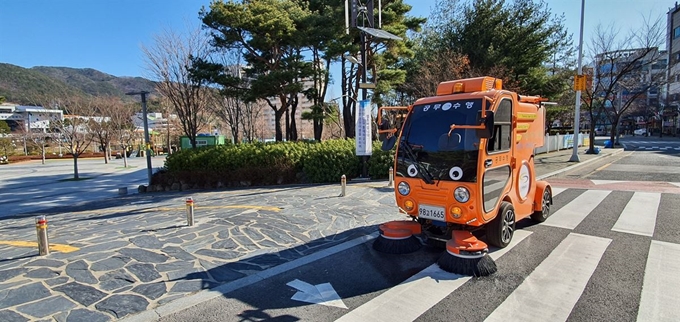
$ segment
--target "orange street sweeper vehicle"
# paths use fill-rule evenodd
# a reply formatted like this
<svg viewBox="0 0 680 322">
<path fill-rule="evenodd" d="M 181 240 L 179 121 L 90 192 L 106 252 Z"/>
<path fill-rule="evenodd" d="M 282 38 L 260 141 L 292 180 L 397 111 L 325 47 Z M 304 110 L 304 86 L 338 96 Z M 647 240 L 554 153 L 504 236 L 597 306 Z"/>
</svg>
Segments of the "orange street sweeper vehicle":
<svg viewBox="0 0 680 322">
<path fill-rule="evenodd" d="M 528 216 L 540 223 L 549 217 L 552 200 L 551 188 L 547 182 L 537 180 L 534 168 L 534 149 L 543 145 L 545 129 L 545 99 L 537 96 L 526 96 L 502 89 L 502 81 L 491 76 L 442 82 L 438 86 L 436 96 L 421 98 L 409 107 L 382 107 L 378 114 L 379 133 L 385 150 L 390 150 L 397 144 L 394 164 L 396 202 L 400 211 L 410 216 L 410 220 L 388 222 L 380 226 L 380 237 L 372 244 L 376 250 L 388 253 L 408 253 L 418 249 L 422 244 L 416 237 L 446 245 L 446 250 L 438 261 L 440 268 L 453 273 L 478 276 L 489 275 L 496 271 L 495 263 L 488 255 L 488 244 L 501 248 L 506 247 L 513 238 L 516 222 Z M 403 116 L 400 128 L 394 126 L 384 118 L 391 110 L 400 110 Z"/>
</svg>

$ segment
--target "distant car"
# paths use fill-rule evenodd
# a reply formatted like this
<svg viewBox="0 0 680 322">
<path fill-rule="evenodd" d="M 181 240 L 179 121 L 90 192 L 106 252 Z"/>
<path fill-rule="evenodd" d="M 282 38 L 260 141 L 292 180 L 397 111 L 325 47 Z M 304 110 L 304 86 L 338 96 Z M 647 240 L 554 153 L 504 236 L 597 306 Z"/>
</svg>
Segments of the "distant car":
<svg viewBox="0 0 680 322">
<path fill-rule="evenodd" d="M 634 130 L 634 134 L 637 135 L 645 135 L 647 134 L 647 130 L 645 128 L 642 128 Z"/>
<path fill-rule="evenodd" d="M 606 135 L 606 132 L 604 128 L 596 128 L 595 130 L 595 134 L 598 135 Z"/>
</svg>

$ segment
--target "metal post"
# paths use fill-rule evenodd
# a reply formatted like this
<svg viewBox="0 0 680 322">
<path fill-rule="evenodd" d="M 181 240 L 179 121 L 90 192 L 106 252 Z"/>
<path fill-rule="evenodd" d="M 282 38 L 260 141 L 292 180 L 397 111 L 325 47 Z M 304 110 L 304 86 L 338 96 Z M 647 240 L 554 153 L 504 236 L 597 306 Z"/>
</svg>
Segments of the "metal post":
<svg viewBox="0 0 680 322">
<path fill-rule="evenodd" d="M 141 94 L 142 104 L 143 123 L 144 129 L 145 145 L 147 165 L 147 169 L 148 183 L 150 186 L 152 174 L 151 156 L 150 151 L 150 142 L 148 124 L 147 112 L 146 99 L 146 95 L 149 92 L 143 91 L 140 92 L 134 92 L 126 93 L 126 95 L 136 95 Z"/>
<path fill-rule="evenodd" d="M 194 226 L 194 203 L 193 198 L 190 197 L 186 198 L 186 209 L 187 225 L 190 226 Z"/>
<path fill-rule="evenodd" d="M 578 66 L 578 75 L 581 76 L 582 74 L 582 58 L 583 36 L 584 13 L 585 1 L 586 0 L 582 0 L 581 7 L 580 32 L 579 43 Z M 577 138 L 580 130 L 580 114 L 581 96 L 581 92 L 579 89 L 576 93 L 575 111 L 574 130 L 574 134 Z M 580 162 L 578 154 L 578 144 L 573 144 L 573 153 L 569 161 L 572 162 Z"/>
<path fill-rule="evenodd" d="M 346 176 L 343 174 L 341 177 L 341 192 L 340 196 L 343 197 L 346 195 Z"/>
<path fill-rule="evenodd" d="M 389 178 L 388 187 L 393 187 L 393 167 L 390 167 L 389 170 Z"/>
<path fill-rule="evenodd" d="M 35 217 L 35 221 L 39 253 L 40 256 L 49 255 L 49 243 L 47 229 L 47 223 L 46 216 L 42 215 Z"/>
</svg>

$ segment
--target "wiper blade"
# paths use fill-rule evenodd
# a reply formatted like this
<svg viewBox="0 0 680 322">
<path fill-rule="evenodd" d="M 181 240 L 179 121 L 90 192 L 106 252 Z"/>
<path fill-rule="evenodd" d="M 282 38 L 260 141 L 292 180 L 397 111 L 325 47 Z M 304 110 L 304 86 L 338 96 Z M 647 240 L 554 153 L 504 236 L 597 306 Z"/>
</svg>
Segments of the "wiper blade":
<svg viewBox="0 0 680 322">
<path fill-rule="evenodd" d="M 408 157 L 418 169 L 418 172 L 423 180 L 428 184 L 435 184 L 432 176 L 427 169 L 420 164 L 417 160 L 415 154 L 414 156 L 413 150 L 408 141 L 403 141 L 400 147 L 403 146 L 404 150 L 407 154 Z"/>
</svg>

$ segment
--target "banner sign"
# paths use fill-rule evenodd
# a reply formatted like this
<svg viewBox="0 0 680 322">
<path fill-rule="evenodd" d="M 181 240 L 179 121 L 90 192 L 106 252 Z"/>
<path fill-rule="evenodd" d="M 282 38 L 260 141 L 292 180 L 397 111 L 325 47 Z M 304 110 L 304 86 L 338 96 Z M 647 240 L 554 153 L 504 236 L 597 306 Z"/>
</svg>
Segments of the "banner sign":
<svg viewBox="0 0 680 322">
<path fill-rule="evenodd" d="M 356 152 L 356 156 L 368 156 L 372 155 L 372 143 L 371 108 L 369 100 L 361 100 L 356 112 L 355 123 Z"/>
</svg>

